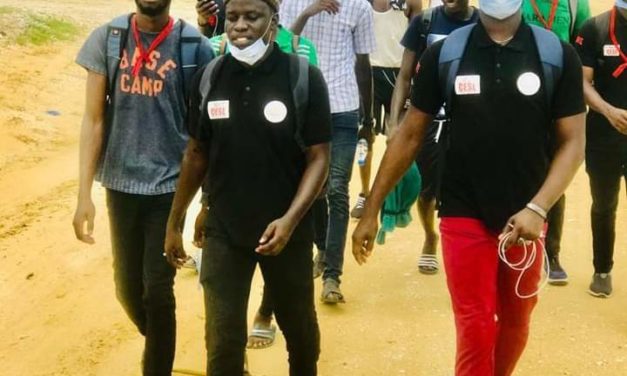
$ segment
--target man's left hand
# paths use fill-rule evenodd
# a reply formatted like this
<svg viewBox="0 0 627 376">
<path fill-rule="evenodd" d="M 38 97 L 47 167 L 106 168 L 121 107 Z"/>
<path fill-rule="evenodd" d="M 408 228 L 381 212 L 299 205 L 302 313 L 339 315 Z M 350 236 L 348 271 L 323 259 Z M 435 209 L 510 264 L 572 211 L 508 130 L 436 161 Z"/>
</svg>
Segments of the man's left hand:
<svg viewBox="0 0 627 376">
<path fill-rule="evenodd" d="M 255 251 L 260 254 L 266 256 L 276 256 L 280 254 L 288 242 L 295 227 L 290 221 L 282 217 L 270 223 L 259 241 L 259 245 Z"/>
<path fill-rule="evenodd" d="M 536 213 L 526 208 L 523 209 L 509 219 L 499 238 L 500 239 L 510 233 L 511 233 L 505 244 L 506 249 L 520 241 L 518 240 L 529 241 L 536 241 L 542 234 L 545 220 Z"/>
</svg>

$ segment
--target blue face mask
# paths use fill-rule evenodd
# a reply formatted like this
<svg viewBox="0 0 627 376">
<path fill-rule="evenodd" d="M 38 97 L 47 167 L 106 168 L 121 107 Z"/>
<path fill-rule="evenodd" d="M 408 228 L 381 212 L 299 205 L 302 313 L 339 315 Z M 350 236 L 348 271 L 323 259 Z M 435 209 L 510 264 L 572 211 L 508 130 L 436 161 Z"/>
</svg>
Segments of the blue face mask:
<svg viewBox="0 0 627 376">
<path fill-rule="evenodd" d="M 522 4 L 522 0 L 479 0 L 479 7 L 480 11 L 487 15 L 491 17 L 499 20 L 503 20 L 515 14 L 520 8 Z"/>
<path fill-rule="evenodd" d="M 627 9 L 627 1 L 623 0 L 616 0 L 615 4 L 617 8 Z"/>
</svg>

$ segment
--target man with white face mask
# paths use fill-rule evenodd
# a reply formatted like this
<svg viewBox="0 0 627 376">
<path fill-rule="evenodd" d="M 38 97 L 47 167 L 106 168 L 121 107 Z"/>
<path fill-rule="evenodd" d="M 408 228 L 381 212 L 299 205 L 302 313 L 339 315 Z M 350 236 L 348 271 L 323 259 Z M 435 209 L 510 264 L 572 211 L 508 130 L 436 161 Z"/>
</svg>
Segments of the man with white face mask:
<svg viewBox="0 0 627 376">
<path fill-rule="evenodd" d="M 480 0 L 480 23 L 455 30 L 445 41 L 436 42 L 423 55 L 413 83 L 410 109 L 389 144 L 362 218 L 353 235 L 353 254 L 361 265 L 371 255 L 377 230 L 377 214 L 385 197 L 413 161 L 429 124 L 445 102 L 449 119 L 441 137 L 440 184 L 438 197 L 443 256 L 457 332 L 456 376 L 511 375 L 526 345 L 542 267 L 542 234 L 545 230 L 546 213 L 563 193 L 583 160 L 585 139 L 584 110 L 581 65 L 573 48 L 548 31 L 524 24 L 520 12 L 521 0 Z M 552 136 L 557 144 L 556 152 L 551 154 L 548 147 Z M 511 267 L 511 262 L 525 264 L 524 273 Z M 536 258 L 532 257 L 532 247 L 536 247 Z"/>
<path fill-rule="evenodd" d="M 274 0 L 226 0 L 226 29 L 230 54 L 219 57 L 210 67 L 211 89 L 206 89 L 204 76 L 198 74 L 192 87 L 188 124 L 191 137 L 184 156 L 181 174 L 167 228 L 165 250 L 170 262 L 179 268 L 186 257 L 178 224 L 183 220 L 185 211 L 205 176 L 209 210 L 206 218 L 200 281 L 205 293 L 207 364 L 207 376 L 229 376 L 242 374 L 247 336 L 247 306 L 252 277 L 258 263 L 261 269 L 267 289 L 273 301 L 276 320 L 285 337 L 289 354 L 290 376 L 315 376 L 319 351 L 319 332 L 313 298 L 312 253 L 314 233 L 310 207 L 320 192 L 328 172 L 331 117 L 327 89 L 320 71 L 305 61 L 303 67 L 298 58 L 282 52 L 274 41 L 278 24 L 278 2 Z M 308 103 L 297 110 L 291 85 L 294 58 L 300 69 L 308 69 Z"/>
</svg>

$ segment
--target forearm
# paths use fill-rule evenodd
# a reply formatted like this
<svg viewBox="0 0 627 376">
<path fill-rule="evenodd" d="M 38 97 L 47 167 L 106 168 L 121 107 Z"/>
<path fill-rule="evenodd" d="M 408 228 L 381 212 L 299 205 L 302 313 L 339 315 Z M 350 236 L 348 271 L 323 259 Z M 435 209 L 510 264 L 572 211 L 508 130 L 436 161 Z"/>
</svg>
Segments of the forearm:
<svg viewBox="0 0 627 376">
<path fill-rule="evenodd" d="M 384 155 L 375 179 L 373 187 L 366 203 L 364 217 L 375 217 L 378 213 L 382 205 L 385 198 L 394 187 L 414 161 L 422 143 L 424 137 L 426 126 L 432 121 L 433 117 L 414 108 L 410 107 L 407 115 L 400 126 L 397 135 L 391 139 Z"/>
<path fill-rule="evenodd" d="M 200 146 L 194 141 L 190 140 L 184 154 L 183 160 L 181 166 L 181 171 L 167 225 L 169 230 L 173 230 L 177 231 L 181 226 L 184 216 L 188 207 L 203 181 L 207 171 L 208 162 L 204 152 Z"/>
<path fill-rule="evenodd" d="M 357 82 L 363 106 L 364 116 L 367 119 L 372 119 L 373 113 L 373 104 L 372 106 L 373 96 L 372 69 L 370 64 L 369 55 L 362 55 L 357 58 L 355 70 L 356 74 Z"/>
<path fill-rule="evenodd" d="M 547 177 L 544 183 L 538 192 L 531 201 L 537 205 L 548 211 L 555 203 L 564 192 L 573 179 L 585 156 L 585 118 L 585 114 L 580 114 L 573 117 L 579 124 L 580 130 L 567 138 L 560 139 L 557 150 L 551 163 Z"/>
<path fill-rule="evenodd" d="M 323 152 L 318 153 L 314 156 L 308 158 L 307 165 L 295 196 L 285 216 L 290 222 L 296 225 L 300 222 L 322 190 L 328 175 L 330 155 L 329 152 L 329 144 L 323 146 L 319 145 L 316 147 L 324 148 Z"/>
<path fill-rule="evenodd" d="M 305 10 L 298 16 L 295 22 L 291 25 L 290 29 L 294 35 L 301 35 L 302 32 L 308 21 L 310 17 L 310 14 Z"/>
<path fill-rule="evenodd" d="M 400 76 L 396 82 L 391 100 L 390 117 L 390 122 L 388 123 L 389 131 L 393 132 L 401 120 L 400 115 L 405 105 L 406 100 L 409 95 L 410 87 L 410 80 Z"/>
<path fill-rule="evenodd" d="M 208 38 L 210 38 L 214 36 L 213 34 L 214 28 L 210 26 L 209 25 L 208 23 L 202 24 L 199 22 L 198 26 L 198 30 L 199 30 L 201 34 Z"/>
<path fill-rule="evenodd" d="M 86 116 L 82 122 L 80 139 L 79 154 L 79 200 L 91 198 L 91 193 L 94 177 L 96 172 L 102 149 L 104 138 L 104 123 L 102 119 L 90 119 Z"/>
</svg>

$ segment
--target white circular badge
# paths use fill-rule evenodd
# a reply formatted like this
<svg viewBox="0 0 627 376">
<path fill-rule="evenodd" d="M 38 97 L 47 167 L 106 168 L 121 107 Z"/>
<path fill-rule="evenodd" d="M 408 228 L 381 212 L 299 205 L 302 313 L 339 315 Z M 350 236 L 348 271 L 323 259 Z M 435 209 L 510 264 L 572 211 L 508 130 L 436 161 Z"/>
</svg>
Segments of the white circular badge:
<svg viewBox="0 0 627 376">
<path fill-rule="evenodd" d="M 527 96 L 531 96 L 536 94 L 540 90 L 541 84 L 540 77 L 536 74 L 531 72 L 527 72 L 520 75 L 517 81 L 517 85 L 518 89 L 523 95 Z"/>
<path fill-rule="evenodd" d="M 267 120 L 272 123 L 280 123 L 286 118 L 287 114 L 287 108 L 284 103 L 275 100 L 270 102 L 265 106 L 264 111 L 264 115 Z"/>
</svg>

